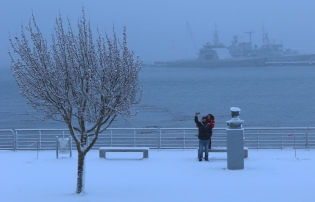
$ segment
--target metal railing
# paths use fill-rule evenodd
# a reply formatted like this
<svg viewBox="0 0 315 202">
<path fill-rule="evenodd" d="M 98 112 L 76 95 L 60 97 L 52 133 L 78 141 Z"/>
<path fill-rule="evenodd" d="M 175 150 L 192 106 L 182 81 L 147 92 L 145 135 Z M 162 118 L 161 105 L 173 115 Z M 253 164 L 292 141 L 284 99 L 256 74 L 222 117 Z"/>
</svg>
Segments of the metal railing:
<svg viewBox="0 0 315 202">
<path fill-rule="evenodd" d="M 98 139 L 93 148 L 94 149 L 101 147 L 111 147 L 115 146 L 120 147 L 148 147 L 154 149 L 186 149 L 198 147 L 198 138 L 196 137 L 198 132 L 196 128 L 109 128 L 100 134 Z M 288 148 L 303 149 L 315 149 L 315 127 L 273 127 L 271 128 L 244 128 L 244 146 L 250 149 L 284 149 Z M 13 130 L 9 129 L 4 129 L 0 131 L 0 150 L 33 150 L 37 149 L 44 150 L 52 150 L 56 148 L 56 136 L 63 137 L 70 137 L 69 129 L 17 129 Z M 226 128 L 213 128 L 212 147 L 226 147 Z"/>
<path fill-rule="evenodd" d="M 280 128 L 248 128 L 244 129 L 245 143 L 249 148 L 264 149 L 284 149 L 288 148 L 303 149 L 308 149 L 315 148 L 315 127 L 284 127 Z"/>
<path fill-rule="evenodd" d="M 15 139 L 15 132 L 11 129 L 0 129 L 0 149 L 3 150 L 7 150 L 16 148 L 15 141 L 16 137 Z"/>
</svg>

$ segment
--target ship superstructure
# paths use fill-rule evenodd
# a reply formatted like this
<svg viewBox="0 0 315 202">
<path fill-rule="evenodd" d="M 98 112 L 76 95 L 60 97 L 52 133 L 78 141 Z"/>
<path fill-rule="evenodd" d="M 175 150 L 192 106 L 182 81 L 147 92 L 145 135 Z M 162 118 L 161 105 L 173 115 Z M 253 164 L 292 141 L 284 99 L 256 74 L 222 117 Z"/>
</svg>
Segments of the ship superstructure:
<svg viewBox="0 0 315 202">
<path fill-rule="evenodd" d="M 197 59 L 191 60 L 181 60 L 161 62 L 155 62 L 155 65 L 162 66 L 190 67 L 227 67 L 248 66 L 262 66 L 266 63 L 266 58 L 262 57 L 248 58 L 242 58 L 244 57 L 237 58 L 232 56 L 228 48 L 224 44 L 220 43 L 218 35 L 217 27 L 216 25 L 213 38 L 212 43 L 208 42 L 199 50 L 199 55 Z"/>
<path fill-rule="evenodd" d="M 306 64 L 310 63 L 312 64 L 315 60 L 315 54 L 300 54 L 297 50 L 288 48 L 284 49 L 282 42 L 278 43 L 270 40 L 267 32 L 263 27 L 263 31 L 262 44 L 260 48 L 256 45 L 253 46 L 251 40 L 251 32 L 245 32 L 250 34 L 250 38 L 249 42 L 239 42 L 237 36 L 234 36 L 230 46 L 229 45 L 229 50 L 233 58 L 248 58 L 263 57 L 267 58 L 266 64 L 295 64 Z"/>
</svg>

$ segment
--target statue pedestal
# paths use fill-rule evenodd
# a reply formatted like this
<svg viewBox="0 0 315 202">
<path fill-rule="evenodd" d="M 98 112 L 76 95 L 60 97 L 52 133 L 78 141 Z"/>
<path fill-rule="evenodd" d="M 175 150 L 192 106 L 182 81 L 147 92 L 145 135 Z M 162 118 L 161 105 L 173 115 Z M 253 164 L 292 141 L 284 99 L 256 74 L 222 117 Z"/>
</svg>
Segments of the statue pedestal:
<svg viewBox="0 0 315 202">
<path fill-rule="evenodd" d="M 244 130 L 242 129 L 227 129 L 227 169 L 232 170 L 239 170 L 244 169 L 244 138 L 243 133 L 244 135 Z"/>
</svg>

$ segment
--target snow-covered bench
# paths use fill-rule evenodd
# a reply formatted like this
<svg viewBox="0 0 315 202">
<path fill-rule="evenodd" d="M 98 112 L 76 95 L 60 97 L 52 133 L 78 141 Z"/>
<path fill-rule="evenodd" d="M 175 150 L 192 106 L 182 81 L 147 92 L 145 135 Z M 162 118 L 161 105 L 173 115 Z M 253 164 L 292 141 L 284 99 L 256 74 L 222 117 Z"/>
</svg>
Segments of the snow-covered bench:
<svg viewBox="0 0 315 202">
<path fill-rule="evenodd" d="M 106 153 L 109 152 L 142 152 L 143 154 L 143 158 L 148 158 L 148 154 L 149 148 L 147 147 L 103 147 L 99 148 L 99 157 L 102 158 L 106 158 Z"/>
<path fill-rule="evenodd" d="M 209 152 L 227 152 L 227 148 L 225 147 L 212 147 L 212 149 L 209 149 Z M 248 158 L 248 148 L 246 147 L 244 147 L 244 158 Z"/>
</svg>

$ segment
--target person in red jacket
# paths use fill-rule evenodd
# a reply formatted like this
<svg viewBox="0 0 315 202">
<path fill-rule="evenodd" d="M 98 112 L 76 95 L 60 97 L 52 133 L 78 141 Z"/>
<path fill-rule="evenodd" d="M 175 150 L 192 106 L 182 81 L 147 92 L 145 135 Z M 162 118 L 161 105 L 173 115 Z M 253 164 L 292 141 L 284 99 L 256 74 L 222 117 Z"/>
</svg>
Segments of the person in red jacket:
<svg viewBox="0 0 315 202">
<path fill-rule="evenodd" d="M 215 119 L 213 115 L 212 114 L 208 114 L 207 117 L 207 121 L 210 125 L 211 129 L 210 139 L 208 148 L 211 149 L 211 142 L 212 132 L 212 128 L 214 128 L 215 123 Z"/>
</svg>

